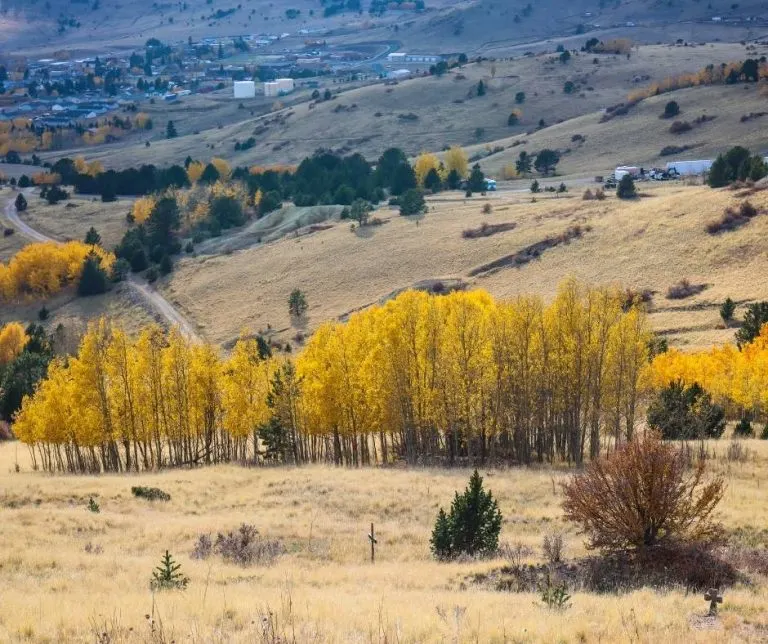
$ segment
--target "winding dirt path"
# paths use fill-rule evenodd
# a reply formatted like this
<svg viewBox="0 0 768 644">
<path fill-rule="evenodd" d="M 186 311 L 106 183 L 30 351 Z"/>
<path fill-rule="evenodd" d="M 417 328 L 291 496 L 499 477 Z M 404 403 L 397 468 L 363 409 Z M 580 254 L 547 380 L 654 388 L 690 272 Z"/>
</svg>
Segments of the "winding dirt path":
<svg viewBox="0 0 768 644">
<path fill-rule="evenodd" d="M 170 325 L 178 327 L 183 335 L 193 340 L 201 340 L 200 336 L 195 329 L 173 305 L 143 279 L 130 275 L 125 282 L 131 290 L 135 293 L 153 310 L 165 319 Z M 8 199 L 4 209 L 5 218 L 25 237 L 34 242 L 49 242 L 60 243 L 60 241 L 32 228 L 20 218 L 15 205 L 15 197 L 13 196 Z M 22 191 L 25 195 L 29 195 L 31 191 Z"/>
</svg>

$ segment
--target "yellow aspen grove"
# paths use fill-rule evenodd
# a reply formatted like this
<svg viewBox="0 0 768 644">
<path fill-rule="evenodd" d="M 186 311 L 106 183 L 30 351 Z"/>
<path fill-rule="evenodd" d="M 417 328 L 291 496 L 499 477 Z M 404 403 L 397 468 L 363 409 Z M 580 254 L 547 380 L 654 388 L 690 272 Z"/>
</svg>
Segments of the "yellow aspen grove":
<svg viewBox="0 0 768 644">
<path fill-rule="evenodd" d="M 156 202 L 155 198 L 151 196 L 137 198 L 133 204 L 131 212 L 133 216 L 135 223 L 142 224 L 148 220 L 155 206 Z"/>
<path fill-rule="evenodd" d="M 11 322 L 0 328 L 0 366 L 6 365 L 14 360 L 23 350 L 29 339 L 23 326 L 16 322 Z"/>
<path fill-rule="evenodd" d="M 657 388 L 664 387 L 674 382 L 681 382 L 686 385 L 697 383 L 737 417 L 745 410 L 756 416 L 765 416 L 768 411 L 768 324 L 762 328 L 760 335 L 740 350 L 734 343 L 719 346 L 703 352 L 687 353 L 672 349 L 656 357 L 650 366 L 649 373 L 650 384 Z"/>
<path fill-rule="evenodd" d="M 190 343 L 176 330 L 167 333 L 151 325 L 134 340 L 105 320 L 90 325 L 77 356 L 64 365 L 57 362 L 34 396 L 25 399 L 14 428 L 44 469 L 80 472 L 136 470 L 219 462 L 322 462 L 358 466 L 402 460 L 412 463 L 527 463 L 551 461 L 579 462 L 632 437 L 639 400 L 645 388 L 650 336 L 644 310 L 628 303 L 617 288 L 592 289 L 568 279 L 549 306 L 536 296 L 497 303 L 484 291 L 456 292 L 439 296 L 413 291 L 351 316 L 347 322 L 322 324 L 296 359 L 272 358 L 264 340 L 242 336 L 226 359 L 211 345 Z M 756 405 L 764 390 L 752 382 L 767 372 L 756 360 L 735 396 Z M 684 361 L 673 351 L 653 365 L 657 373 L 678 377 Z"/>
<path fill-rule="evenodd" d="M 196 184 L 199 180 L 203 173 L 205 168 L 205 164 L 201 162 L 197 161 L 192 161 L 187 168 L 187 175 L 189 180 L 191 184 Z"/>
<path fill-rule="evenodd" d="M 468 158 L 464 150 L 458 146 L 452 146 L 445 154 L 445 168 L 448 173 L 455 170 L 461 178 L 466 178 L 469 173 L 469 163 Z"/>
<path fill-rule="evenodd" d="M 26 246 L 15 254 L 7 265 L 0 263 L 0 301 L 8 301 L 21 297 L 45 297 L 55 294 L 68 285 L 74 283 L 80 278 L 85 258 L 92 252 L 96 253 L 105 271 L 109 272 L 115 260 L 115 256 L 98 246 L 87 245 L 81 242 L 73 241 L 62 244 L 51 242 L 32 244 Z"/>
</svg>

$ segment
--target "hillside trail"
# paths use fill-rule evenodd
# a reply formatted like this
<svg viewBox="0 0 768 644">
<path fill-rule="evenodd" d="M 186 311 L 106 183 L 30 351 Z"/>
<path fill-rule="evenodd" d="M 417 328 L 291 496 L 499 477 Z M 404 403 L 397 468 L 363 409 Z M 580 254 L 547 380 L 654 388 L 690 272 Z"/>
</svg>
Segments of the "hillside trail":
<svg viewBox="0 0 768 644">
<path fill-rule="evenodd" d="M 130 289 L 154 311 L 167 321 L 172 326 L 176 326 L 184 336 L 191 340 L 200 341 L 201 337 L 194 328 L 174 306 L 157 291 L 150 287 L 147 281 L 133 275 L 129 275 L 125 282 Z M 7 201 L 4 210 L 5 218 L 25 237 L 34 242 L 47 242 L 60 243 L 62 242 L 32 228 L 20 218 L 15 205 L 15 197 L 11 196 Z M 21 191 L 28 195 L 31 191 Z"/>
</svg>

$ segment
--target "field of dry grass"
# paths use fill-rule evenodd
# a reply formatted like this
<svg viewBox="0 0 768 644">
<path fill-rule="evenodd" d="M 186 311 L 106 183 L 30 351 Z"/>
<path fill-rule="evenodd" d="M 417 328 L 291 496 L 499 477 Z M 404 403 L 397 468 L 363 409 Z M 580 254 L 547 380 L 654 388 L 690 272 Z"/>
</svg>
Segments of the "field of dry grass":
<svg viewBox="0 0 768 644">
<path fill-rule="evenodd" d="M 57 240 L 83 240 L 89 228 L 94 227 L 101 236 L 103 246 L 108 249 L 113 249 L 121 240 L 128 227 L 126 216 L 131 209 L 133 199 L 121 199 L 115 202 L 103 203 L 99 197 L 93 197 L 73 195 L 71 199 L 51 206 L 36 194 L 28 198 L 28 209 L 19 215 L 23 221 L 36 230 Z"/>
<path fill-rule="evenodd" d="M 352 231 L 348 222 L 337 222 L 328 229 L 230 252 L 183 259 L 162 290 L 214 342 L 228 342 L 244 329 L 277 331 L 283 341 L 383 299 L 394 292 L 426 280 L 460 280 L 469 287 L 484 288 L 499 298 L 532 292 L 551 297 L 560 281 L 569 274 L 594 284 L 616 283 L 628 288 L 652 290 L 651 323 L 674 344 L 698 347 L 731 340 L 734 330 L 722 328 L 717 307 L 729 295 L 739 304 L 766 297 L 764 239 L 768 231 L 768 217 L 760 215 L 739 231 L 713 236 L 704 231 L 707 223 L 743 200 L 735 192 L 678 184 L 639 184 L 644 197 L 634 202 L 620 201 L 610 194 L 605 201 L 582 201 L 583 185 L 576 185 L 566 196 L 538 195 L 534 204 L 530 193 L 501 192 L 467 200 L 453 193 L 429 199 L 429 212 L 422 218 L 404 218 L 386 207 L 374 213 L 386 223 Z M 507 267 L 469 277 L 475 269 L 579 225 L 583 236 L 545 251 L 536 259 L 520 267 Z M 288 295 L 295 287 L 305 291 L 310 305 L 306 329 L 292 327 L 287 308 Z M 684 300 L 666 300 L 667 288 L 682 279 L 708 286 L 700 294 Z M 464 239 L 463 231 L 483 224 L 517 223 L 515 229 L 479 239 Z M 748 197 L 757 208 L 768 209 L 768 190 Z M 492 204 L 492 214 L 483 214 L 485 203 Z"/>
<path fill-rule="evenodd" d="M 763 642 L 768 624 L 765 578 L 726 590 L 719 620 L 711 625 L 701 618 L 708 607 L 701 597 L 673 587 L 661 593 L 646 589 L 619 596 L 574 592 L 570 609 L 561 612 L 544 609 L 535 593 L 511 594 L 466 582 L 470 575 L 500 567 L 504 560 L 442 564 L 431 559 L 428 542 L 437 507 L 449 504 L 455 490 L 465 488 L 468 470 L 343 470 L 324 467 L 257 469 L 226 467 L 135 476 L 63 477 L 32 472 L 24 446 L 0 444 L 0 582 L 3 588 L 0 640 L 7 642 L 277 642 L 262 635 L 271 624 L 299 642 Z M 547 531 L 565 530 L 567 560 L 585 555 L 581 536 L 561 519 L 559 483 L 568 475 L 564 470 L 517 469 L 482 472 L 504 515 L 501 542 L 530 547 L 529 563 L 542 562 L 541 541 Z M 713 467 L 727 475 L 728 491 L 717 515 L 737 542 L 764 545 L 768 508 L 764 502 L 768 473 L 768 443 L 747 440 L 750 460 L 734 464 L 723 458 L 727 441 L 720 442 Z M 254 524 L 263 536 L 282 541 L 286 551 L 273 565 L 243 568 L 216 557 L 201 562 L 190 557 L 199 534 L 233 530 L 244 522 Z M 149 592 L 149 577 L 166 548 L 171 551 L 191 581 L 187 591 Z M 131 497 L 133 485 L 157 486 L 172 495 L 170 503 L 151 503 Z M 367 531 L 374 521 L 379 542 L 376 565 L 370 565 Z M 102 507 L 98 515 L 86 510 L 90 496 Z"/>
<path fill-rule="evenodd" d="M 633 79 L 647 76 L 653 80 L 699 69 L 705 65 L 743 59 L 748 55 L 741 44 L 715 43 L 696 47 L 645 46 L 634 50 L 630 59 L 622 56 L 599 56 L 595 66 L 592 54 L 578 54 L 565 66 L 550 55 L 469 65 L 440 77 L 416 78 L 391 87 L 380 84 L 342 92 L 335 100 L 318 104 L 312 110 L 306 102 L 265 116 L 241 120 L 247 112 L 235 109 L 238 101 L 216 97 L 194 97 L 176 106 L 157 105 L 152 108 L 155 125 L 151 148 L 146 148 L 143 142 L 112 144 L 70 152 L 101 160 L 108 167 L 121 167 L 145 163 L 166 164 L 179 163 L 188 156 L 205 159 L 217 154 L 238 164 L 296 163 L 322 146 L 349 154 L 357 152 L 373 159 L 393 144 L 414 155 L 424 150 L 438 151 L 452 144 L 471 145 L 477 142 L 508 145 L 504 138 L 534 130 L 542 117 L 549 125 L 582 116 L 597 121 L 596 111 L 625 100 L 627 93 L 645 84 Z M 161 138 L 168 118 L 173 120 L 182 136 L 169 140 Z M 235 152 L 234 143 L 254 136 L 257 145 L 245 152 Z M 585 173 L 600 163 L 595 151 L 580 161 Z M 510 129 L 506 120 L 514 107 L 522 111 L 521 124 Z M 582 90 L 569 96 L 562 91 L 566 80 L 578 82 Z M 488 88 L 485 97 L 469 97 L 481 79 Z M 263 98 L 244 103 L 246 110 L 263 108 Z M 526 93 L 525 104 L 515 105 L 515 95 L 519 90 Z M 580 122 L 559 126 L 573 135 Z M 660 132 L 670 124 L 653 117 Z M 613 136 L 616 130 L 609 124 L 602 127 Z M 649 128 L 646 118 L 642 118 L 643 128 Z M 743 132 L 756 129 L 753 122 Z M 550 127 L 537 136 L 548 136 Z M 724 120 L 728 113 L 717 108 Z M 703 95 L 700 105 L 705 105 L 708 99 Z M 739 93 L 739 100 L 750 100 Z M 744 111 L 729 116 L 738 118 Z M 334 91 L 340 86 L 328 85 Z"/>
</svg>

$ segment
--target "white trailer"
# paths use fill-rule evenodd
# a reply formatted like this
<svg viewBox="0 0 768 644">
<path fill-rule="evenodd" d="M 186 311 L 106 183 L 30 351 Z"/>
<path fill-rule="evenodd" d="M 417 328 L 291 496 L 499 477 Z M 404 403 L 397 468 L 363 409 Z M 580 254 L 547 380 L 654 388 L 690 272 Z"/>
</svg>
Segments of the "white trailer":
<svg viewBox="0 0 768 644">
<path fill-rule="evenodd" d="M 666 169 L 668 172 L 673 170 L 682 176 L 702 175 L 709 171 L 713 163 L 713 160 L 695 160 L 693 161 L 674 161 L 666 163 Z"/>
<path fill-rule="evenodd" d="M 620 181 L 624 176 L 629 175 L 635 178 L 639 177 L 641 173 L 641 168 L 634 166 L 618 166 L 614 172 L 614 177 L 616 181 Z"/>
<path fill-rule="evenodd" d="M 254 98 L 256 94 L 256 86 L 254 81 L 235 81 L 233 86 L 234 98 L 238 99 L 249 98 Z"/>
</svg>

